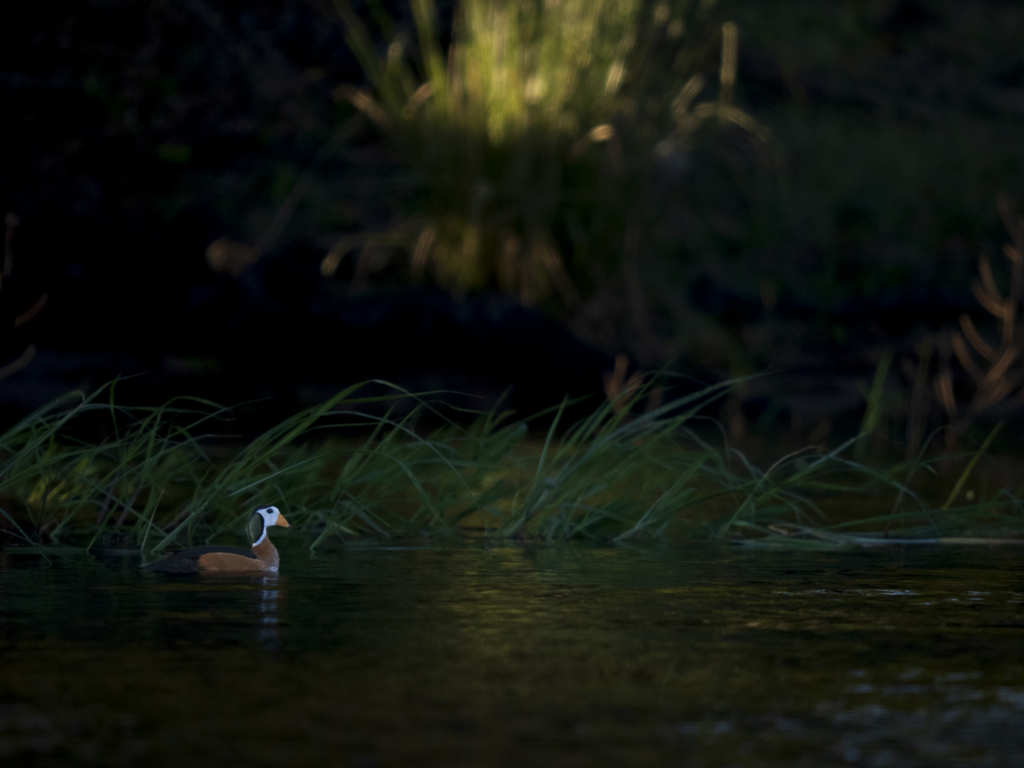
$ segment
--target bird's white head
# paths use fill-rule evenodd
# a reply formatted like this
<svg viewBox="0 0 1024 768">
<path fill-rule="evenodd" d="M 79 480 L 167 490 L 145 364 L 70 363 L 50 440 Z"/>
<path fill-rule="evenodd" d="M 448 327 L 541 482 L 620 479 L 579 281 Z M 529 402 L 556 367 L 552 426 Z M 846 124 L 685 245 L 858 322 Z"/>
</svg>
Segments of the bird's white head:
<svg viewBox="0 0 1024 768">
<path fill-rule="evenodd" d="M 267 536 L 267 529 L 271 526 L 290 527 L 288 522 L 275 506 L 257 508 L 250 517 L 248 527 L 250 538 L 254 547 L 263 542 Z"/>
</svg>

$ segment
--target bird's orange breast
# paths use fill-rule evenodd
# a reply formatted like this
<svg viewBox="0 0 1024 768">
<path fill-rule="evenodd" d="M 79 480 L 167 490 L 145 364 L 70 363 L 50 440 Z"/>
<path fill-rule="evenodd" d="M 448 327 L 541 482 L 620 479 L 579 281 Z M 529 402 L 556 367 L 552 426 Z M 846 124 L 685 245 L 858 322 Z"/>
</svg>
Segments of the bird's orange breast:
<svg viewBox="0 0 1024 768">
<path fill-rule="evenodd" d="M 199 571 L 245 572 L 262 571 L 266 570 L 266 565 L 258 559 L 225 552 L 206 553 L 198 558 L 198 567 Z"/>
</svg>

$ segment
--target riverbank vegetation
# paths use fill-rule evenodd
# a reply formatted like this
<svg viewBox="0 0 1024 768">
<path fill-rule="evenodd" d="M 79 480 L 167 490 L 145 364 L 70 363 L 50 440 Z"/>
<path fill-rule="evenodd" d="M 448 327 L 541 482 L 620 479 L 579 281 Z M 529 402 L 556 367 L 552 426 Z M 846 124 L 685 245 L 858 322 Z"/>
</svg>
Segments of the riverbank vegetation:
<svg viewBox="0 0 1024 768">
<path fill-rule="evenodd" d="M 3 76 L 19 115 L 4 145 L 22 148 L 8 176 L 27 215 L 6 217 L 4 272 L 3 424 L 0 502 L 9 535 L 35 542 L 125 543 L 147 549 L 227 534 L 254 503 L 279 503 L 316 547 L 331 538 L 408 536 L 615 540 L 696 534 L 739 541 L 842 543 L 842 531 L 935 539 L 1004 537 L 1019 529 L 1016 479 L 977 483 L 1004 420 L 1020 419 L 1024 381 L 1024 220 L 1011 196 L 1021 193 L 1019 9 L 980 10 L 959 4 L 794 2 L 770 12 L 750 0 L 498 2 L 324 3 L 287 9 L 261 1 L 240 9 L 193 0 L 179 7 L 156 2 L 92 13 L 91 1 L 47 22 L 30 71 Z M 571 391 L 607 394 L 590 412 L 569 401 L 529 417 L 488 409 L 530 366 L 533 379 L 549 384 L 522 412 L 537 410 Z M 251 442 L 230 438 L 232 411 L 208 400 L 165 397 L 179 393 L 278 400 L 259 428 L 297 410 Z M 61 398 L 21 419 L 48 394 L 143 371 L 150 393 L 121 401 L 112 386 Z M 656 371 L 683 371 L 715 386 L 662 403 Z M 120 241 L 91 236 L 44 213 L 71 207 L 85 221 L 121 221 Z M 469 398 L 487 392 L 489 406 L 449 419 L 453 389 Z M 552 326 L 526 322 L 541 317 L 575 339 L 537 352 Z M 407 386 L 347 384 L 400 370 Z M 109 42 L 120 13 L 139 24 L 125 41 Z M 467 327 L 478 346 L 450 342 Z M 444 290 L 450 315 L 430 304 Z"/>
<path fill-rule="evenodd" d="M 945 457 L 943 475 L 958 466 L 954 488 L 936 476 L 936 463 L 922 460 L 880 469 L 852 459 L 859 436 L 830 449 L 804 449 L 760 467 L 700 413 L 728 393 L 734 381 L 661 404 L 642 386 L 605 403 L 575 424 L 564 423 L 565 406 L 527 420 L 483 412 L 465 426 L 451 421 L 426 433 L 416 427 L 424 413 L 438 419 L 429 394 L 361 395 L 362 385 L 343 391 L 329 401 L 286 420 L 244 446 L 222 437 L 230 411 L 206 402 L 181 398 L 151 409 L 117 407 L 114 384 L 88 397 L 69 395 L 23 420 L 0 437 L 0 499 L 7 538 L 48 545 L 58 542 L 150 550 L 233 537 L 254 505 L 277 504 L 315 550 L 326 541 L 362 538 L 553 541 L 577 539 L 622 542 L 695 536 L 741 542 L 793 546 L 871 545 L 913 537 L 960 541 L 1003 538 L 1024 532 L 1024 506 L 1011 488 L 985 492 L 971 475 L 988 442 L 967 462 Z M 103 441 L 82 442 L 82 426 L 107 432 Z"/>
</svg>

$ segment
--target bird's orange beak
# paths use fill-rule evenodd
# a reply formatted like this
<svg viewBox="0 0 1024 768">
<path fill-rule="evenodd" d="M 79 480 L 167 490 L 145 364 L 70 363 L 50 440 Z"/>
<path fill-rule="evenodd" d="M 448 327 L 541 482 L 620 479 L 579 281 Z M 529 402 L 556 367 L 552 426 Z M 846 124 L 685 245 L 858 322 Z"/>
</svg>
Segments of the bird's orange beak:
<svg viewBox="0 0 1024 768">
<path fill-rule="evenodd" d="M 286 528 L 290 527 L 290 525 L 282 514 L 279 512 L 275 525 Z"/>
</svg>

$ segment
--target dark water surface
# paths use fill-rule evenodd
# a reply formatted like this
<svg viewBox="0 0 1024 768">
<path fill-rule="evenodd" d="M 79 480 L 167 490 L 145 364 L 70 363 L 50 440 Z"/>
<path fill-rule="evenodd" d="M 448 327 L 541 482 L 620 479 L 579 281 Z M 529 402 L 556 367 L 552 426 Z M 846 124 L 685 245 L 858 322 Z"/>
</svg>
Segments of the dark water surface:
<svg viewBox="0 0 1024 768">
<path fill-rule="evenodd" d="M 1019 552 L 966 550 L 817 553 L 755 552 L 725 547 L 432 549 L 351 547 L 313 557 L 295 539 L 283 544 L 281 577 L 188 580 L 139 572 L 137 556 L 75 557 L 48 565 L 36 555 L 0 551 L 0 763 L 7 765 L 107 765 L 458 766 L 725 765 L 1002 766 L 1024 760 L 1024 576 Z"/>
</svg>

